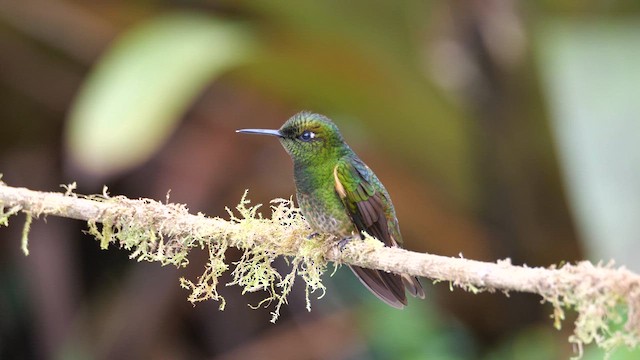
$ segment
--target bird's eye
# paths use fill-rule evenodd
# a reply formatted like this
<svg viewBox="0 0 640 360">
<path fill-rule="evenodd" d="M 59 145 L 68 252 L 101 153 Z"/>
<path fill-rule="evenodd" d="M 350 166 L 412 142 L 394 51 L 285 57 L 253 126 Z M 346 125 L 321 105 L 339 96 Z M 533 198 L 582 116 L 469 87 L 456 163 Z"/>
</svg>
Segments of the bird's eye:
<svg viewBox="0 0 640 360">
<path fill-rule="evenodd" d="M 310 131 L 306 130 L 308 131 L 304 131 L 299 137 L 300 140 L 305 142 L 309 142 L 310 141 L 316 137 L 316 135 L 314 132 Z"/>
</svg>

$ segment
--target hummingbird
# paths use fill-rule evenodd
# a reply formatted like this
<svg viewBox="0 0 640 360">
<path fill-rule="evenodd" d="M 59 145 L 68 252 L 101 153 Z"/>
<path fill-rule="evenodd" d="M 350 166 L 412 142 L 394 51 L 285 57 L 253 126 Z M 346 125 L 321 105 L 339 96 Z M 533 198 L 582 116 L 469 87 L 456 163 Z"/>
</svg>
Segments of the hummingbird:
<svg viewBox="0 0 640 360">
<path fill-rule="evenodd" d="M 340 244 L 345 244 L 353 239 L 363 239 L 363 231 L 383 242 L 386 247 L 402 247 L 402 239 L 395 210 L 388 192 L 375 174 L 355 153 L 344 140 L 337 126 L 326 116 L 305 111 L 292 116 L 278 130 L 256 129 L 242 129 L 235 132 L 242 133 L 276 136 L 293 161 L 297 201 L 303 215 L 315 233 L 330 234 L 340 239 Z M 406 274 L 398 274 L 349 265 L 352 271 L 368 290 L 390 306 L 401 309 L 408 305 L 405 289 L 414 297 L 425 298 L 425 293 L 418 279 Z"/>
</svg>

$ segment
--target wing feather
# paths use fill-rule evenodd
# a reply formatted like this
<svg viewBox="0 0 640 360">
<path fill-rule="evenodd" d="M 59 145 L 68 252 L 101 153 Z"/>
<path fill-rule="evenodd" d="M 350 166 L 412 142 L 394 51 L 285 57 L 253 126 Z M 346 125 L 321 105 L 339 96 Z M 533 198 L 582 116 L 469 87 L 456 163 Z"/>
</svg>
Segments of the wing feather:
<svg viewBox="0 0 640 360">
<path fill-rule="evenodd" d="M 377 179 L 360 159 L 347 159 L 339 162 L 334 169 L 335 188 L 355 226 L 360 232 L 364 231 L 381 241 L 388 247 L 397 247 L 402 241 L 393 209 L 387 194 Z M 405 291 L 405 286 L 412 295 L 424 298 L 424 292 L 417 278 L 404 275 L 389 273 L 382 271 L 350 266 L 354 273 L 369 290 L 386 303 L 397 308 L 403 308 L 407 303 Z"/>
<path fill-rule="evenodd" d="M 387 217 L 390 216 L 396 217 L 393 213 L 387 214 L 388 206 L 384 206 L 385 202 L 389 203 L 384 192 L 376 188 L 376 184 L 371 179 L 368 169 L 360 160 L 350 159 L 352 161 L 340 161 L 336 166 L 334 170 L 334 179 L 336 183 L 336 191 L 340 196 L 345 206 L 359 231 L 365 231 L 380 240 L 387 246 L 394 246 L 397 240 L 393 239 L 389 231 L 389 222 Z M 400 233 L 395 228 L 394 233 Z"/>
</svg>

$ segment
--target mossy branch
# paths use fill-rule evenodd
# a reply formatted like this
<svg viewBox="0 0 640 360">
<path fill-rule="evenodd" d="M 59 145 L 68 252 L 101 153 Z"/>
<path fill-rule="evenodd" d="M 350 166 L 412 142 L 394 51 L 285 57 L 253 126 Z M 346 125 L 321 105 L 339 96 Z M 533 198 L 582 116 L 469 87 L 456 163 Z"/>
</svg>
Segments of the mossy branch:
<svg viewBox="0 0 640 360">
<path fill-rule="evenodd" d="M 414 275 L 431 279 L 436 282 L 443 281 L 472 292 L 517 291 L 537 294 L 554 306 L 554 325 L 559 328 L 565 309 L 573 309 L 579 314 L 570 341 L 577 344 L 581 354 L 582 345 L 594 342 L 608 351 L 622 344 L 633 349 L 640 341 L 640 276 L 622 267 L 616 268 L 611 265 L 594 265 L 586 261 L 561 267 L 533 268 L 512 265 L 508 259 L 492 263 L 420 253 L 383 247 L 376 239 L 350 242 L 342 252 L 333 245 L 336 239 L 321 237 L 309 240 L 310 229 L 290 200 L 279 199 L 272 201 L 272 218 L 263 218 L 258 211 L 260 205 L 251 206 L 244 196 L 234 212 L 229 210 L 230 220 L 190 214 L 185 206 L 146 199 L 133 200 L 121 196 L 111 197 L 104 191 L 102 195 L 83 196 L 75 194 L 73 185 L 68 186 L 66 193 L 49 193 L 8 186 L 0 182 L 0 225 L 6 225 L 9 217 L 19 212 L 27 213 L 22 245 L 28 255 L 26 237 L 32 217 L 57 216 L 88 221 L 88 232 L 99 240 L 103 249 L 113 242 L 132 251 L 131 258 L 181 266 L 188 265 L 188 252 L 195 247 L 208 249 L 210 260 L 203 274 L 194 282 L 181 278 L 181 285 L 192 291 L 189 300 L 194 302 L 211 299 L 218 300 L 223 310 L 225 302 L 216 291 L 220 275 L 233 266 L 231 284 L 242 286 L 245 292 L 264 291 L 268 294 L 259 307 L 275 301 L 274 322 L 298 274 L 304 279 L 308 295 L 320 289 L 320 297 L 325 293 L 320 276 L 327 271 L 327 261 Z M 290 273 L 281 276 L 271 265 L 277 256 L 285 256 L 293 267 Z M 244 251 L 242 258 L 231 266 L 225 260 L 225 251 L 230 245 Z"/>
</svg>

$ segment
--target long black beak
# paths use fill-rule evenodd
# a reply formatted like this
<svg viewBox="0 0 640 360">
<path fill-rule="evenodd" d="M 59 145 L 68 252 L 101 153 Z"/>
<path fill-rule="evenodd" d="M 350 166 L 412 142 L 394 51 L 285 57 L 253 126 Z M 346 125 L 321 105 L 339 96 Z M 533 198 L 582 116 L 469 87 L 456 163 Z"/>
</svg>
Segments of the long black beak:
<svg viewBox="0 0 640 360">
<path fill-rule="evenodd" d="M 282 137 L 282 135 L 278 130 L 260 129 L 239 129 L 241 130 L 236 130 L 236 133 L 256 134 L 261 135 L 267 135 L 279 137 Z"/>
</svg>

